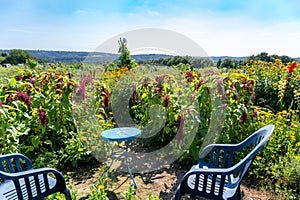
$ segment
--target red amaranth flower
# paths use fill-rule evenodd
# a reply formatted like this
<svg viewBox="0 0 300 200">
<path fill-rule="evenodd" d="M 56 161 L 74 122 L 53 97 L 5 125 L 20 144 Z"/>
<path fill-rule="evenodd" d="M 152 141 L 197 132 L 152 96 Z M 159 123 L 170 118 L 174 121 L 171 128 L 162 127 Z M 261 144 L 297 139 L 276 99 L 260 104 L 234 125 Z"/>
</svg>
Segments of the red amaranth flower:
<svg viewBox="0 0 300 200">
<path fill-rule="evenodd" d="M 27 105 L 28 106 L 32 105 L 30 104 L 32 103 L 30 98 L 26 93 L 22 92 L 17 92 L 17 95 L 20 100 L 25 102 Z"/>
<path fill-rule="evenodd" d="M 104 95 L 104 98 L 102 102 L 104 103 L 104 106 L 107 110 L 110 106 L 109 105 L 110 97 L 108 89 L 105 89 L 103 86 L 102 88 L 102 95 Z"/>
<path fill-rule="evenodd" d="M 156 80 L 158 84 L 162 84 L 163 81 L 165 76 L 163 75 L 159 76 L 156 76 L 155 79 Z"/>
<path fill-rule="evenodd" d="M 39 115 L 39 116 L 41 123 L 42 126 L 46 126 L 47 120 L 47 114 L 40 108 L 38 109 Z"/>
<path fill-rule="evenodd" d="M 164 89 L 160 86 L 156 86 L 154 90 L 155 94 L 156 93 L 160 92 Z"/>
<path fill-rule="evenodd" d="M 295 72 L 295 67 L 296 69 L 297 64 L 298 63 L 294 62 L 289 66 L 287 67 L 289 71 L 289 73 Z"/>
<path fill-rule="evenodd" d="M 35 82 L 35 79 L 30 79 L 30 82 L 33 86 Z"/>
<path fill-rule="evenodd" d="M 248 116 L 246 112 L 243 112 L 242 117 L 240 119 L 240 123 L 245 123 L 247 120 Z"/>
<path fill-rule="evenodd" d="M 168 95 L 166 95 L 164 99 L 164 105 L 167 109 L 169 107 L 170 101 L 170 96 Z"/>
<path fill-rule="evenodd" d="M 21 75 L 17 75 L 19 76 L 16 76 L 16 80 L 18 81 L 22 80 L 23 77 Z"/>
<path fill-rule="evenodd" d="M 133 104 L 135 104 L 137 100 L 136 86 L 134 85 L 133 84 L 132 91 L 132 100 Z"/>
<path fill-rule="evenodd" d="M 186 72 L 186 77 L 188 82 L 192 82 L 194 77 L 193 78 L 193 73 L 191 71 L 187 71 L 189 72 Z"/>
<path fill-rule="evenodd" d="M 199 80 L 196 84 L 196 90 L 198 90 L 203 83 L 204 81 L 203 80 Z"/>
</svg>

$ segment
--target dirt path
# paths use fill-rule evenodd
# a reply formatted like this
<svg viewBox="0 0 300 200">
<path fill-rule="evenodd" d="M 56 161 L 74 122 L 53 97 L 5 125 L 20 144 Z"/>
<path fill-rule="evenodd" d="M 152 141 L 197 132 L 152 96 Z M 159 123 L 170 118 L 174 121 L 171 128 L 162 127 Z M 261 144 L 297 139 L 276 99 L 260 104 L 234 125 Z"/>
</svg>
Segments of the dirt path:
<svg viewBox="0 0 300 200">
<path fill-rule="evenodd" d="M 135 178 L 138 188 L 136 192 L 137 197 L 142 200 L 146 200 L 149 196 L 151 194 L 158 196 L 164 200 L 170 200 L 174 198 L 175 192 L 180 180 L 188 169 L 185 169 L 175 165 L 173 165 L 168 167 L 161 170 L 150 173 L 144 174 L 135 174 Z M 71 177 L 68 181 L 71 186 L 73 190 L 77 190 L 79 199 L 81 200 L 88 199 L 88 195 L 90 191 L 91 186 L 97 182 L 99 177 L 102 173 L 103 166 L 97 165 L 78 169 L 77 171 L 73 172 Z M 124 199 L 121 193 L 126 192 L 128 188 L 132 183 L 129 174 L 123 173 L 119 173 L 114 171 L 109 173 L 111 178 L 114 179 L 108 187 L 108 193 L 110 199 Z M 274 198 L 264 192 L 253 189 L 246 186 L 242 184 L 241 188 L 244 200 L 276 200 Z"/>
</svg>

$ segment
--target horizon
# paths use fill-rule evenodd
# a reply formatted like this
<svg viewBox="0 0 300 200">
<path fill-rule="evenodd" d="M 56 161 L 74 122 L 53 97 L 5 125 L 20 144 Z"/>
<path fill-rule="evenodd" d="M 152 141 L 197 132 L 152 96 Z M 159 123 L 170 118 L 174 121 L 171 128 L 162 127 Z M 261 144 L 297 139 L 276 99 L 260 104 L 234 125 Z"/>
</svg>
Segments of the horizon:
<svg viewBox="0 0 300 200">
<path fill-rule="evenodd" d="M 1 49 L 0 47 L 0 51 L 5 51 L 16 50 L 35 51 L 40 51 L 59 52 L 68 52 L 73 53 L 71 52 L 78 53 L 92 53 L 96 51 L 73 50 L 60 50 L 42 49 L 22 49 L 18 48 L 8 49 Z M 294 59 L 300 59 L 300 55 L 295 57 L 294 57 L 287 55 L 270 54 L 269 52 L 261 52 L 257 54 L 256 54 L 240 56 L 224 55 L 220 55 L 214 56 L 216 55 L 198 56 L 191 56 L 192 57 L 204 57 L 202 58 L 209 57 L 207 58 L 216 57 L 225 57 L 238 58 L 242 58 L 249 57 L 253 55 L 257 55 L 261 53 L 266 53 L 270 56 L 275 55 L 282 56 L 286 56 L 290 57 Z M 174 56 L 178 56 L 176 55 L 167 54 L 159 53 L 145 53 L 141 54 L 131 54 L 131 56 L 146 55 L 161 55 Z M 119 53 L 101 52 L 96 52 L 98 53 L 111 54 L 121 54 Z M 186 56 L 188 56 L 190 55 L 178 55 L 182 57 Z"/>
<path fill-rule="evenodd" d="M 124 1 L 112 0 L 108 3 L 100 0 L 90 0 L 83 2 L 79 0 L 46 0 L 42 1 L 36 0 L 1 0 L 0 15 L 4 20 L 0 34 L 1 40 L 0 49 L 17 49 L 32 50 L 92 52 L 102 43 L 116 35 L 141 28 L 161 28 L 174 31 L 184 35 L 197 43 L 211 56 L 220 56 L 241 57 L 255 55 L 265 51 L 270 55 L 286 55 L 294 58 L 299 57 L 298 50 L 300 43 L 300 2 L 296 0 L 285 1 L 281 0 L 248 1 L 228 0 L 215 0 L 211 2 L 195 0 L 182 1 L 178 0 L 173 1 L 167 0 L 162 2 L 157 0 L 151 1 L 144 0 L 134 1 Z"/>
</svg>

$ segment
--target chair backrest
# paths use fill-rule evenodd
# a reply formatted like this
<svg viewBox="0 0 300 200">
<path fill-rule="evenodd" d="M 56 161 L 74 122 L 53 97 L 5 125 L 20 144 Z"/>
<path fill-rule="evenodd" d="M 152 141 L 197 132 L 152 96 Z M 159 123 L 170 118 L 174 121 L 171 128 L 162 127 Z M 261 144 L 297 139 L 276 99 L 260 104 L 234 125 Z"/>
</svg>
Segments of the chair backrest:
<svg viewBox="0 0 300 200">
<path fill-rule="evenodd" d="M 11 173 L 13 173 L 25 171 L 29 170 L 33 168 L 32 164 L 29 158 L 21 154 L 8 154 L 6 155 L 0 155 L 0 171 Z"/>
<path fill-rule="evenodd" d="M 255 132 L 242 142 L 243 143 L 238 144 L 238 149 L 241 149 L 250 151 L 240 162 L 235 165 L 240 166 L 236 168 L 239 169 L 240 167 L 240 173 L 239 177 L 240 179 L 241 180 L 247 171 L 254 159 L 258 153 L 264 146 L 267 142 L 271 136 L 274 130 L 274 125 L 266 125 L 268 126 L 263 127 Z"/>
<path fill-rule="evenodd" d="M 59 192 L 63 193 L 66 197 L 66 199 L 71 200 L 71 196 L 70 192 L 67 187 L 63 175 L 55 169 L 49 168 L 33 169 L 30 159 L 25 156 L 21 154 L 9 154 L 5 155 L 0 155 L 0 199 L 20 199 L 41 200 L 49 195 L 54 193 Z"/>
<path fill-rule="evenodd" d="M 251 135 L 242 142 L 236 145 L 235 151 L 233 151 L 233 154 L 239 151 L 243 153 L 245 155 L 244 158 L 237 163 L 231 163 L 229 164 L 234 164 L 234 166 L 227 166 L 234 168 L 234 170 L 232 174 L 227 177 L 228 179 L 228 183 L 227 187 L 231 187 L 233 188 L 240 184 L 241 181 L 251 165 L 254 159 L 258 153 L 264 146 L 272 135 L 274 129 L 274 125 L 267 125 L 258 130 Z"/>
</svg>

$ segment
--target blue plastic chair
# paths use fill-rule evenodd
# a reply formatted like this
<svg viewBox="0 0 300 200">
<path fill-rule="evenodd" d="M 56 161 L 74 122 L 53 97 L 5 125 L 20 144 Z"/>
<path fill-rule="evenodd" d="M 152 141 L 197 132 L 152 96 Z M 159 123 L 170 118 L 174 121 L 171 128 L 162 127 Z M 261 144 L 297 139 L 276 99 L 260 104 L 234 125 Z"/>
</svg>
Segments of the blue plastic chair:
<svg viewBox="0 0 300 200">
<path fill-rule="evenodd" d="M 9 154 L 5 155 L 0 155 L 0 200 L 42 200 L 49 195 L 58 192 L 60 192 L 64 194 L 67 200 L 71 200 L 71 195 L 66 185 L 63 175 L 59 172 L 54 169 L 49 168 L 33 169 L 31 161 L 25 156 L 21 154 Z"/>
<path fill-rule="evenodd" d="M 175 200 L 180 200 L 182 196 L 189 194 L 191 198 L 200 197 L 204 197 L 210 199 L 241 199 L 240 184 L 244 176 L 257 154 L 261 150 L 272 134 L 274 129 L 274 125 L 268 125 L 258 130 L 242 142 L 238 144 L 212 144 L 205 147 L 201 153 L 199 164 L 193 166 L 184 176 L 176 191 Z M 236 161 L 236 157 L 240 156 L 244 157 L 241 161 Z"/>
</svg>

